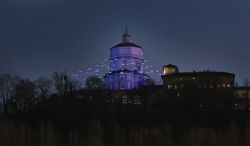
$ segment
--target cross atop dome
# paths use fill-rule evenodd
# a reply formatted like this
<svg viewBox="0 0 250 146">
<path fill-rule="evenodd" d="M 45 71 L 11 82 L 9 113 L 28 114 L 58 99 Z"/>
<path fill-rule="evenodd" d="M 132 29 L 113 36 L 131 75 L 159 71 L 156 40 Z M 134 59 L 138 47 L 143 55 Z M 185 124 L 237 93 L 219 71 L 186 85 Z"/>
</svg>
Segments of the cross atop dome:
<svg viewBox="0 0 250 146">
<path fill-rule="evenodd" d="M 128 32 L 127 26 L 126 25 L 126 30 L 124 34 L 123 35 L 123 43 L 130 43 L 129 37 L 130 38 L 131 37 L 129 33 Z"/>
</svg>

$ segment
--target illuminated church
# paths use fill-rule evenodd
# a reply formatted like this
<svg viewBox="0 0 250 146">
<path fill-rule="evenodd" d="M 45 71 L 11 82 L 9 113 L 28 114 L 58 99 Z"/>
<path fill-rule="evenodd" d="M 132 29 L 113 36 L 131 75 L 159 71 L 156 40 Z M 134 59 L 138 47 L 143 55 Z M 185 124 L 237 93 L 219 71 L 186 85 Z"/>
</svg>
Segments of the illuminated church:
<svg viewBox="0 0 250 146">
<path fill-rule="evenodd" d="M 143 55 L 144 51 L 142 47 L 135 44 L 130 41 L 130 35 L 126 28 L 126 32 L 123 35 L 123 41 L 120 43 L 111 48 L 110 49 L 110 70 L 109 72 L 105 74 L 104 78 L 105 82 L 105 86 L 107 89 L 116 90 L 130 89 L 139 88 L 143 86 L 147 86 L 149 82 L 149 76 L 144 73 L 143 71 L 144 59 Z"/>
</svg>

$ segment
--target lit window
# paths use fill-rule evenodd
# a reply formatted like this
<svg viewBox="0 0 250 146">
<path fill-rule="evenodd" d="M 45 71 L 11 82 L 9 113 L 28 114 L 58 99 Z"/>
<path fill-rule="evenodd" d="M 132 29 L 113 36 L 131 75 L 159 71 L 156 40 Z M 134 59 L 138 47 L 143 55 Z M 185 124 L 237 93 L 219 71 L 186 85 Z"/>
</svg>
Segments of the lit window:
<svg viewBox="0 0 250 146">
<path fill-rule="evenodd" d="M 168 69 L 166 68 L 164 68 L 163 73 L 166 74 L 168 73 Z"/>
</svg>

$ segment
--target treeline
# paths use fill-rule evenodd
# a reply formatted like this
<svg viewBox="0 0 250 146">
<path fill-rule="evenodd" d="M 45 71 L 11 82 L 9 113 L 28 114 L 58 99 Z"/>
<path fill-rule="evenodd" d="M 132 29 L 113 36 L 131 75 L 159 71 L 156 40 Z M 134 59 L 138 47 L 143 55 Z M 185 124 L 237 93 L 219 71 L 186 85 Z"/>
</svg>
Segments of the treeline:
<svg viewBox="0 0 250 146">
<path fill-rule="evenodd" d="M 60 72 L 54 72 L 50 79 L 42 77 L 35 81 L 31 81 L 20 77 L 7 74 L 0 75 L 0 91 L 3 103 L 3 112 L 5 117 L 16 117 L 19 115 L 31 114 L 55 120 L 67 117 L 76 121 L 96 118 L 105 120 L 109 118 L 118 119 L 123 115 L 128 117 L 122 117 L 120 121 L 137 121 L 140 123 L 150 123 L 169 122 L 176 123 L 181 122 L 182 124 L 193 123 L 204 125 L 224 123 L 234 118 L 234 116 L 241 115 L 245 118 L 249 112 L 248 108 L 245 110 L 239 110 L 237 106 L 237 101 L 231 89 L 202 89 L 192 88 L 177 90 L 165 90 L 164 87 L 150 86 L 134 90 L 112 91 L 103 89 L 103 80 L 94 76 L 87 78 L 84 90 L 81 82 L 71 80 L 66 73 Z"/>
<path fill-rule="evenodd" d="M 85 83 L 86 87 L 83 90 L 81 84 L 72 80 L 62 72 L 56 72 L 52 74 L 51 79 L 41 78 L 36 81 L 32 81 L 8 74 L 0 75 L 0 81 L 1 97 L 3 98 L 4 110 L 5 115 L 0 120 L 0 145 L 23 145 L 27 146 L 32 145 L 39 145 L 43 146 L 56 145 L 74 146 L 83 145 L 95 146 L 140 145 L 146 146 L 157 145 L 183 146 L 188 145 L 216 145 L 220 146 L 227 145 L 249 145 L 249 128 L 250 124 L 249 117 L 249 110 L 239 110 L 235 105 L 238 101 L 234 96 L 232 91 L 228 89 L 222 90 L 199 89 L 193 88 L 178 90 L 166 90 L 162 87 L 152 86 L 142 88 L 135 90 L 113 91 L 103 89 L 103 83 L 101 79 L 96 77 L 89 77 Z"/>
<path fill-rule="evenodd" d="M 54 72 L 51 76 L 51 78 L 40 77 L 40 78 L 34 81 L 29 80 L 31 79 L 26 79 L 19 76 L 14 76 L 10 74 L 1 74 L 0 77 L 0 105 L 1 109 L 0 110 L 3 111 L 5 116 L 20 111 L 30 111 L 34 108 L 40 107 L 42 106 L 44 107 L 48 99 L 52 94 L 56 94 L 59 96 L 64 96 L 64 94 L 69 92 L 69 90 L 74 91 L 72 90 L 77 90 L 81 88 L 81 82 L 75 80 L 71 80 L 67 75 L 66 73 L 62 72 Z"/>
</svg>

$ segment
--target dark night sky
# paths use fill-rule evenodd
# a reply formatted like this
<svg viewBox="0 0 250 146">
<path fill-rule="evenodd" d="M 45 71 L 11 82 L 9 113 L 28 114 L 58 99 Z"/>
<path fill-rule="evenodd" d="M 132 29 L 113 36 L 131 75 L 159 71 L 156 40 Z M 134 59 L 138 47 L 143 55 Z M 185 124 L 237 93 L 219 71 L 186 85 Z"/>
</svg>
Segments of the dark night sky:
<svg viewBox="0 0 250 146">
<path fill-rule="evenodd" d="M 126 24 L 134 42 L 144 47 L 144 54 L 146 59 L 156 68 L 160 69 L 162 65 L 170 63 L 175 64 L 179 66 L 180 71 L 188 71 L 209 69 L 220 71 L 226 71 L 235 73 L 238 82 L 250 77 L 250 0 L 121 0 L 21 0 L 0 0 L 0 73 L 8 73 L 17 74 L 28 78 L 35 79 L 41 76 L 50 76 L 52 72 L 59 70 L 63 71 L 66 68 L 73 72 L 80 69 L 84 71 L 90 66 L 94 66 L 109 57 L 109 48 L 115 45 L 121 41 L 121 36 L 125 29 Z"/>
</svg>

